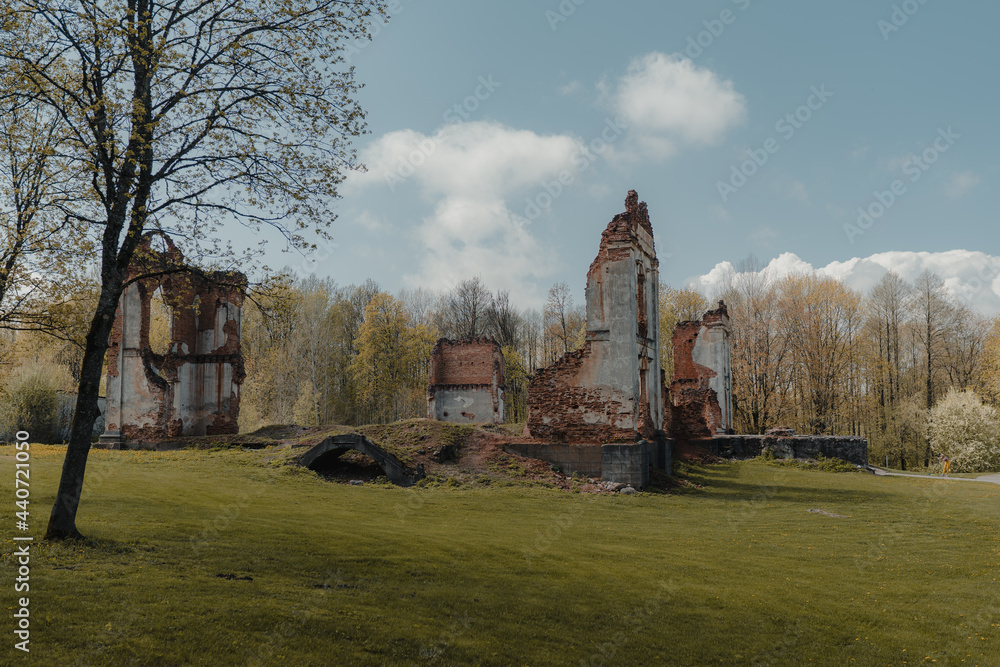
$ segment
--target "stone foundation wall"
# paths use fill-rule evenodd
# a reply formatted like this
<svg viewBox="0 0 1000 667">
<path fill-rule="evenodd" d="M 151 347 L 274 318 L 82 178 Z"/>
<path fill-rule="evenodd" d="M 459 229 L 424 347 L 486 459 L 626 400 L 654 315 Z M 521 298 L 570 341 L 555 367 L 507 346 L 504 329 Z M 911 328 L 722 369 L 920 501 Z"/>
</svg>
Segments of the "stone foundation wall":
<svg viewBox="0 0 1000 667">
<path fill-rule="evenodd" d="M 503 446 L 505 453 L 542 460 L 558 467 L 563 474 L 570 475 L 577 473 L 587 477 L 629 484 L 638 490 L 648 485 L 649 467 L 652 465 L 670 472 L 672 464 L 672 440 L 660 440 L 651 442 L 577 445 L 550 443 L 510 443 Z"/>
<path fill-rule="evenodd" d="M 494 420 L 494 401 L 495 395 L 489 386 L 453 386 L 434 388 L 433 415 L 429 414 L 428 417 L 435 420 L 456 423 L 464 423 L 501 422 L 503 417 L 501 412 Z"/>
<path fill-rule="evenodd" d="M 629 444 L 606 444 L 601 447 L 602 463 L 602 480 L 616 482 L 629 485 L 638 490 L 644 489 L 649 484 L 650 450 L 650 444 L 644 441 L 639 443 Z"/>
<path fill-rule="evenodd" d="M 524 457 L 542 460 L 558 467 L 563 474 L 570 475 L 577 473 L 587 477 L 598 478 L 602 477 L 602 466 L 601 445 L 546 444 L 536 443 L 511 443 L 503 446 L 504 451 L 509 454 L 516 454 Z"/>
<path fill-rule="evenodd" d="M 827 458 L 838 458 L 857 465 L 868 465 L 868 446 L 867 439 L 859 436 L 829 436 L 809 435 L 780 437 L 776 436 L 746 435 L 721 435 L 713 438 L 698 439 L 691 442 L 717 455 L 728 458 L 752 458 L 760 455 L 766 450 L 771 450 L 777 458 L 795 458 L 802 459 L 815 458 L 820 455 Z"/>
</svg>

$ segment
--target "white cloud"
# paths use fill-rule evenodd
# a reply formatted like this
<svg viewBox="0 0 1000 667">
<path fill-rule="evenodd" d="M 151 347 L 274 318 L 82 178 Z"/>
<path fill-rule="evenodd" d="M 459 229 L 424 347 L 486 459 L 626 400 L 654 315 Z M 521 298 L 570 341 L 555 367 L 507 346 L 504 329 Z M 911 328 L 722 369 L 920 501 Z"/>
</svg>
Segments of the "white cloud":
<svg viewBox="0 0 1000 667">
<path fill-rule="evenodd" d="M 763 269 L 776 279 L 793 273 L 804 274 L 814 273 L 839 279 L 853 289 L 866 293 L 891 269 L 911 283 L 927 269 L 944 279 L 946 289 L 951 296 L 959 299 L 985 315 L 992 316 L 1000 313 L 1000 257 L 977 251 L 952 250 L 943 252 L 919 252 L 897 251 L 879 253 L 866 258 L 854 258 L 841 262 L 833 262 L 817 269 L 793 253 L 784 253 L 774 259 Z M 736 272 L 731 262 L 721 262 L 708 273 L 693 279 L 687 283 L 710 297 L 720 292 Z"/>
<path fill-rule="evenodd" d="M 965 171 L 965 172 L 954 174 L 950 180 L 946 188 L 947 195 L 952 198 L 959 198 L 965 195 L 981 182 L 980 176 L 971 171 Z"/>
<path fill-rule="evenodd" d="M 632 60 L 613 95 L 612 103 L 616 112 L 627 123 L 636 137 L 637 145 L 648 155 L 661 158 L 674 154 L 679 143 L 700 144 L 716 144 L 729 129 L 744 122 L 746 117 L 746 99 L 736 91 L 732 82 L 722 80 L 710 70 L 696 66 L 690 60 L 654 52 Z"/>
<path fill-rule="evenodd" d="M 601 199 L 612 194 L 612 189 L 607 183 L 596 183 L 589 186 L 587 189 L 588 194 L 595 199 Z"/>
<path fill-rule="evenodd" d="M 557 92 L 561 95 L 567 96 L 582 91 L 584 87 L 581 82 L 577 80 L 573 80 L 563 85 L 557 87 Z"/>
<path fill-rule="evenodd" d="M 368 211 L 362 211 L 356 218 L 356 223 L 371 232 L 382 232 L 385 228 L 385 223 L 380 217 Z"/>
<path fill-rule="evenodd" d="M 779 236 L 778 234 L 774 229 L 767 225 L 764 225 L 757 228 L 751 235 L 751 239 L 758 243 L 762 243 L 765 244 Z"/>
<path fill-rule="evenodd" d="M 788 199 L 796 200 L 806 204 L 810 204 L 810 199 L 808 191 L 804 183 L 795 179 L 787 178 L 776 181 L 776 186 L 779 192 Z"/>
<path fill-rule="evenodd" d="M 915 159 L 916 155 L 911 152 L 888 159 L 887 167 L 888 171 L 893 172 L 899 171 L 901 170 Z"/>
<path fill-rule="evenodd" d="M 537 184 L 562 170 L 571 168 L 571 158 L 582 149 L 579 141 L 567 135 L 539 135 L 530 131 L 513 129 L 494 122 L 468 122 L 445 125 L 429 136 L 412 130 L 395 131 L 382 136 L 360 154 L 360 158 L 368 167 L 368 173 L 352 173 L 346 184 L 349 190 L 378 182 L 393 186 L 407 180 L 415 181 L 429 196 L 460 195 L 472 198 L 491 199 L 517 188 Z"/>
<path fill-rule="evenodd" d="M 491 289 L 507 289 L 516 303 L 535 303 L 539 291 L 535 282 L 551 276 L 557 266 L 550 249 L 543 250 L 531 232 L 530 222 L 519 214 L 525 210 L 525 197 L 537 195 L 544 182 L 554 183 L 562 172 L 573 172 L 572 159 L 584 149 L 579 140 L 567 135 L 541 135 L 491 122 L 470 122 L 443 126 L 430 136 L 409 129 L 384 135 L 363 151 L 361 157 L 369 172 L 350 176 L 348 192 L 372 186 L 397 188 L 402 183 L 412 183 L 433 207 L 432 212 L 422 219 L 415 235 L 421 245 L 419 268 L 416 273 L 405 277 L 409 283 L 446 291 L 465 278 L 480 275 Z"/>
<path fill-rule="evenodd" d="M 709 211 L 717 218 L 724 221 L 729 221 L 731 217 L 728 211 L 723 204 L 716 204 L 709 207 Z"/>
</svg>

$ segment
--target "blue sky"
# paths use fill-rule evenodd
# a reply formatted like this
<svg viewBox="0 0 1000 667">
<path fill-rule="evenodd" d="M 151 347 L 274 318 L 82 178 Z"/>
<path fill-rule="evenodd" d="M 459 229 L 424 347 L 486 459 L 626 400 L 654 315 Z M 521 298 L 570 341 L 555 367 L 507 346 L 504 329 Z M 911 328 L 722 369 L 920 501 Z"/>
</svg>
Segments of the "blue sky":
<svg viewBox="0 0 1000 667">
<path fill-rule="evenodd" d="M 355 143 L 369 173 L 351 176 L 343 187 L 333 244 L 322 247 L 313 260 L 289 262 L 300 273 L 313 271 L 345 285 L 371 276 L 389 290 L 422 286 L 442 290 L 478 273 L 492 289 L 507 289 L 521 306 L 540 306 L 550 285 L 565 280 L 581 303 L 586 271 L 597 250 L 600 233 L 634 188 L 650 208 L 663 280 L 675 287 L 695 283 L 710 296 L 720 275 L 751 253 L 781 271 L 818 269 L 864 290 L 890 266 L 909 278 L 929 267 L 947 279 L 951 290 L 989 315 L 1000 312 L 1000 268 L 995 187 L 998 177 L 999 46 L 1000 5 L 982 0 L 843 0 L 835 2 L 736 0 L 613 3 L 599 0 L 474 2 L 451 0 L 397 0 L 390 23 L 378 27 L 371 42 L 350 50 L 371 132 Z"/>
</svg>

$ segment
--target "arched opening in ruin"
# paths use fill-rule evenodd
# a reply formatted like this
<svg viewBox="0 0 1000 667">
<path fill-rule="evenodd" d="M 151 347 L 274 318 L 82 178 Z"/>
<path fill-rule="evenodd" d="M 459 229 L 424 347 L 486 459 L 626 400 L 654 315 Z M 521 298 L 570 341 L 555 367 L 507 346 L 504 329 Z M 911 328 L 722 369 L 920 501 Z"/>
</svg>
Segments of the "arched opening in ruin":
<svg viewBox="0 0 1000 667">
<path fill-rule="evenodd" d="M 345 470 L 353 473 L 374 472 L 373 479 L 383 473 L 392 483 L 402 486 L 410 486 L 426 475 L 419 464 L 414 471 L 393 455 L 360 434 L 353 433 L 329 437 L 303 454 L 298 463 L 303 466 L 326 476 L 334 473 L 339 465 L 354 466 Z M 367 464 L 366 459 L 382 470 L 377 472 Z M 346 457 L 344 462 L 338 462 L 342 457 Z M 362 477 L 353 477 L 349 479 L 358 479 Z M 364 457 L 358 458 L 357 453 Z"/>
<path fill-rule="evenodd" d="M 341 482 L 347 482 L 353 480 L 372 481 L 381 476 L 387 475 L 384 468 L 369 456 L 348 447 L 343 447 L 330 450 L 315 459 L 308 467 L 328 481 Z"/>
<path fill-rule="evenodd" d="M 172 337 L 173 309 L 164 299 L 162 287 L 158 287 L 150 298 L 149 345 L 151 352 L 157 355 L 164 356 L 168 353 Z"/>
</svg>

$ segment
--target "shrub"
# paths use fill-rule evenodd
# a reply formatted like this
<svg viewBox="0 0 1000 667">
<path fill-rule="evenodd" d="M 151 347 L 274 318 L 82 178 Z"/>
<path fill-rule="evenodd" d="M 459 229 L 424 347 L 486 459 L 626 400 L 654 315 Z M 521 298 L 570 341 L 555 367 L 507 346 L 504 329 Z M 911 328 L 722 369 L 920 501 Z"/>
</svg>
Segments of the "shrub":
<svg viewBox="0 0 1000 667">
<path fill-rule="evenodd" d="M 5 380 L 2 391 L 4 395 L 0 399 L 0 432 L 12 435 L 19 430 L 28 431 L 33 442 L 48 443 L 55 442 L 58 436 L 58 410 L 59 404 L 57 390 L 61 387 L 60 368 L 48 365 L 35 365 L 16 369 Z"/>
<path fill-rule="evenodd" d="M 995 409 L 984 404 L 978 395 L 971 391 L 959 392 L 952 389 L 930 412 L 928 427 L 932 447 L 936 452 L 943 453 L 952 460 L 951 469 L 956 472 L 980 472 L 1000 470 L 1000 435 L 997 431 L 1000 426 Z"/>
</svg>

